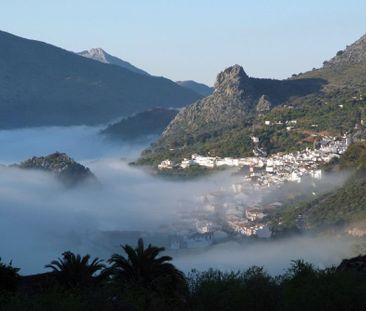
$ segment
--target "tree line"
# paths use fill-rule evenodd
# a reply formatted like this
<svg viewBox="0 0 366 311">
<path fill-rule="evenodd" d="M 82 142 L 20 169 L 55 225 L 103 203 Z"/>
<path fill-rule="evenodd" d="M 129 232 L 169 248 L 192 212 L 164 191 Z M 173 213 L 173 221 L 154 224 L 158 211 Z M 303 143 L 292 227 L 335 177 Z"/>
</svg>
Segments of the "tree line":
<svg viewBox="0 0 366 311">
<path fill-rule="evenodd" d="M 69 251 L 45 266 L 51 272 L 30 276 L 19 276 L 19 268 L 0 262 L 0 311 L 44 311 L 85 311 L 102 310 L 111 311 L 124 310 L 128 311 L 147 310 L 224 310 L 366 310 L 365 294 L 366 290 L 366 256 L 343 261 L 340 266 L 321 269 L 301 260 L 291 262 L 290 267 L 282 274 L 275 276 L 269 274 L 261 267 L 251 267 L 245 271 L 227 272 L 212 269 L 202 272 L 193 270 L 186 275 L 172 264 L 172 258 L 162 254 L 164 248 L 144 244 L 143 240 L 139 239 L 136 247 L 122 244 L 122 253 L 113 254 L 107 262 L 97 258 L 92 259 L 89 255 L 82 256 Z"/>
</svg>

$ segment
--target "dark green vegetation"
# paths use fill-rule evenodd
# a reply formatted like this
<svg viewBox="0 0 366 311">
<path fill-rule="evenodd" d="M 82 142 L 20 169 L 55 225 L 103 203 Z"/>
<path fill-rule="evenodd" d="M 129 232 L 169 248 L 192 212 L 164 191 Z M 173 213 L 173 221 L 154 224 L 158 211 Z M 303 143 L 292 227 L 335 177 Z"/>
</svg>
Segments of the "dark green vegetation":
<svg viewBox="0 0 366 311">
<path fill-rule="evenodd" d="M 178 110 L 169 109 L 165 108 L 153 108 L 134 115 L 126 118 L 116 123 L 110 125 L 100 133 L 111 139 L 123 141 L 135 140 L 143 138 L 149 135 L 160 135 L 164 129 L 176 115 L 178 112 Z"/>
<path fill-rule="evenodd" d="M 364 295 L 366 288 L 366 256 L 360 256 L 344 261 L 336 268 L 319 269 L 312 265 L 299 260 L 292 262 L 290 268 L 284 273 L 274 277 L 265 272 L 263 268 L 254 266 L 243 272 L 223 272 L 211 269 L 205 272 L 193 271 L 186 276 L 171 263 L 172 257 L 160 255 L 164 249 L 148 245 L 146 248 L 141 238 L 135 248 L 128 245 L 123 245 L 123 254 L 114 254 L 110 259 L 108 268 L 98 258 L 89 263 L 89 256 L 82 257 L 69 252 L 64 253 L 63 257 L 46 266 L 52 268 L 53 272 L 42 274 L 22 277 L 18 275 L 18 269 L 0 263 L 0 310 L 5 311 L 27 311 L 60 310 L 84 311 L 103 310 L 107 311 L 164 310 L 208 310 L 212 311 L 251 310 L 290 310 L 365 310 L 366 306 Z"/>
<path fill-rule="evenodd" d="M 200 95 L 192 91 L 181 87 L 168 79 L 135 73 L 121 67 L 97 62 L 45 43 L 22 38 L 0 31 L 0 128 L 8 128 L 49 125 L 60 125 L 95 124 L 107 122 L 118 117 L 125 116 L 157 106 L 166 107 L 181 107 L 199 99 Z"/>
<path fill-rule="evenodd" d="M 93 259 L 91 263 L 89 263 L 90 258 L 89 254 L 82 257 L 80 255 L 76 255 L 69 251 L 62 254 L 62 258 L 53 261 L 49 264 L 44 267 L 49 268 L 53 271 L 54 279 L 64 288 L 70 289 L 77 288 L 86 287 L 90 285 L 95 285 L 99 282 L 101 282 L 103 277 L 104 277 L 105 273 L 101 273 L 97 276 L 95 276 L 97 272 L 99 272 L 106 267 L 102 262 L 104 262 L 97 258 Z"/>
<path fill-rule="evenodd" d="M 260 138 L 259 146 L 268 153 L 297 150 L 308 146 L 321 135 L 339 136 L 347 132 L 354 133 L 366 119 L 366 35 L 359 40 L 351 45 L 328 62 L 321 68 L 302 74 L 296 75 L 286 80 L 257 79 L 248 77 L 240 66 L 236 65 L 227 69 L 218 75 L 213 94 L 185 108 L 169 125 L 159 140 L 142 154 L 143 161 L 154 163 L 170 156 L 181 158 L 192 152 L 222 156 L 248 156 L 254 147 L 249 136 L 255 136 Z M 270 121 L 270 125 L 266 125 L 264 121 Z M 296 123 L 288 122 L 296 119 Z"/>
<path fill-rule="evenodd" d="M 339 160 L 335 160 L 324 168 L 331 174 L 335 174 L 334 177 L 337 178 L 336 173 L 342 173 L 342 171 L 350 173 L 350 176 L 341 187 L 314 198 L 308 198 L 300 202 L 299 201 L 291 203 L 275 212 L 272 216 L 275 221 L 283 223 L 277 230 L 290 229 L 298 227 L 300 217 L 301 221 L 301 227 L 309 229 L 322 229 L 333 228 L 336 226 L 346 230 L 350 227 L 360 228 L 364 230 L 366 215 L 366 202 L 365 198 L 366 190 L 366 142 L 359 142 L 351 145 Z"/>
<path fill-rule="evenodd" d="M 18 273 L 20 269 L 18 268 L 13 267 L 11 263 L 7 264 L 2 263 L 0 257 L 0 293 L 5 292 L 13 292 L 16 290 L 18 281 L 20 280 Z"/>
</svg>

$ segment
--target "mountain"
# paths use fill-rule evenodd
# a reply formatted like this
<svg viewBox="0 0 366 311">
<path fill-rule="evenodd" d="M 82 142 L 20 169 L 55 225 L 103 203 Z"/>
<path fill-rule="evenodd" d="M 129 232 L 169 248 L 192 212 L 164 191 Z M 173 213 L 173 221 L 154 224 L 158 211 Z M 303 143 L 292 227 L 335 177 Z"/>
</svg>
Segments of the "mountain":
<svg viewBox="0 0 366 311">
<path fill-rule="evenodd" d="M 213 94 L 194 103 L 184 108 L 167 127 L 158 141 L 148 150 L 142 156 L 154 157 L 154 161 L 167 156 L 179 157 L 186 156 L 197 152 L 222 156 L 232 156 L 250 154 L 252 150 L 250 133 L 257 110 L 266 111 L 271 107 L 277 106 L 294 97 L 303 96 L 319 91 L 325 81 L 317 78 L 284 80 L 262 79 L 252 78 L 247 75 L 241 66 L 235 65 L 226 69 L 217 76 Z"/>
<path fill-rule="evenodd" d="M 133 72 L 146 75 L 150 75 L 147 72 L 134 66 L 128 62 L 116 57 L 109 54 L 102 49 L 100 48 L 91 48 L 93 49 L 83 51 L 78 53 L 77 54 L 84 57 L 98 61 L 103 63 L 116 65 L 126 69 Z"/>
<path fill-rule="evenodd" d="M 213 95 L 207 97 L 193 104 L 182 111 L 169 125 L 163 134 L 163 138 L 169 138 L 171 134 L 183 135 L 187 133 L 194 135 L 199 135 L 207 133 L 212 129 L 216 129 L 222 127 L 228 127 L 244 120 L 252 104 L 252 87 L 249 78 L 244 71 L 242 67 L 236 65 L 227 69 L 218 75 Z"/>
<path fill-rule="evenodd" d="M 34 157 L 25 161 L 21 163 L 18 167 L 22 169 L 27 169 L 40 170 L 51 173 L 59 180 L 67 186 L 73 186 L 82 182 L 89 181 L 96 181 L 96 177 L 90 170 L 90 169 L 78 163 L 64 153 L 55 152 L 55 153 L 43 157 Z"/>
<path fill-rule="evenodd" d="M 123 119 L 116 123 L 109 125 L 108 127 L 101 131 L 101 134 L 111 139 L 124 141 L 129 140 L 134 140 L 145 137 L 149 135 L 160 135 L 166 127 L 178 113 L 178 110 L 174 109 L 161 108 L 157 107 L 136 114 Z"/>
<path fill-rule="evenodd" d="M 351 144 L 345 153 L 339 159 L 335 159 L 326 167 L 326 171 L 330 172 L 337 179 L 336 173 L 342 173 L 350 175 L 342 185 L 333 190 L 310 200 L 299 200 L 294 204 L 286 206 L 276 211 L 277 222 L 282 223 L 282 226 L 290 228 L 296 225 L 300 216 L 305 222 L 304 226 L 308 229 L 320 229 L 337 227 L 345 230 L 348 234 L 353 235 L 366 236 L 366 203 L 364 197 L 366 190 L 366 141 Z"/>
<path fill-rule="evenodd" d="M 168 126 L 158 141 L 142 154 L 142 162 L 155 163 L 165 158 L 181 159 L 195 153 L 223 156 L 250 156 L 255 145 L 250 138 L 254 136 L 259 139 L 259 146 L 269 154 L 303 148 L 311 145 L 318 135 L 326 135 L 339 136 L 346 132 L 352 133 L 366 124 L 366 35 L 326 62 L 321 68 L 298 74 L 284 80 L 250 78 L 238 64 L 228 68 L 218 75 L 213 94 L 184 108 Z M 295 124 L 290 127 L 286 124 L 291 121 Z"/>
<path fill-rule="evenodd" d="M 165 107 L 182 107 L 200 98 L 198 94 L 179 86 L 174 82 L 164 78 L 138 74 L 123 68 L 97 62 L 45 43 L 18 37 L 5 32 L 0 32 L 0 128 L 14 128 L 19 127 L 57 125 L 98 124 L 107 122 L 118 117 L 130 115 L 156 106 Z"/>
<path fill-rule="evenodd" d="M 347 46 L 345 50 L 341 50 L 337 52 L 336 56 L 328 61 L 324 62 L 324 67 L 326 68 L 338 66 L 343 66 L 356 65 L 364 62 L 366 58 L 366 34 L 349 46 Z"/>
<path fill-rule="evenodd" d="M 188 80 L 186 81 L 176 81 L 177 84 L 188 89 L 192 90 L 197 93 L 205 97 L 211 95 L 213 91 L 213 88 L 201 83 L 196 82 L 192 80 Z"/>
</svg>

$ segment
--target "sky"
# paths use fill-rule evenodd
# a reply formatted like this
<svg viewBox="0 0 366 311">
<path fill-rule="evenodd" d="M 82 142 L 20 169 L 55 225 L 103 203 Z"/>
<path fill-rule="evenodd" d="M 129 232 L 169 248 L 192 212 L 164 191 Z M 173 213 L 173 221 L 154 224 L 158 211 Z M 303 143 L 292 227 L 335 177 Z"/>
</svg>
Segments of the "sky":
<svg viewBox="0 0 366 311">
<path fill-rule="evenodd" d="M 324 60 L 331 58 L 335 53 L 356 40 L 366 32 L 366 1 L 362 0 L 237 0 L 66 0 L 59 1 L 40 0 L 0 0 L 0 29 L 20 36 L 47 42 L 72 51 L 79 51 L 95 47 L 101 47 L 111 54 L 130 62 L 154 75 L 167 77 L 173 80 L 194 80 L 212 85 L 218 72 L 235 63 L 242 65 L 247 74 L 254 77 L 282 78 L 320 66 Z"/>
</svg>

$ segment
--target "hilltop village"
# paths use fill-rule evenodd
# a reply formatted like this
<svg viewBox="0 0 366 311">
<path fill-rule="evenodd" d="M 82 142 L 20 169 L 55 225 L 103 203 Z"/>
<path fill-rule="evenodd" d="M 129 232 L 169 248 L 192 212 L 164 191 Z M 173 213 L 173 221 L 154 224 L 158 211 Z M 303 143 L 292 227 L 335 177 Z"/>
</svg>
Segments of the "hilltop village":
<svg viewBox="0 0 366 311">
<path fill-rule="evenodd" d="M 158 170 L 186 169 L 193 166 L 200 166 L 214 169 L 220 167 L 231 167 L 248 168 L 249 173 L 245 178 L 252 181 L 257 188 L 264 186 L 269 186 L 289 181 L 301 182 L 302 176 L 310 175 L 316 178 L 321 178 L 321 172 L 318 168 L 322 164 L 328 163 L 332 158 L 339 158 L 341 154 L 345 152 L 349 144 L 349 140 L 345 135 L 341 140 L 334 137 L 325 136 L 319 141 L 317 146 L 312 149 L 308 148 L 304 150 L 291 153 L 277 153 L 267 157 L 258 155 L 258 148 L 252 152 L 257 156 L 241 158 L 224 157 L 226 158 L 205 156 L 193 154 L 190 159 L 183 159 L 180 164 L 168 159 L 161 162 L 158 166 Z"/>
<path fill-rule="evenodd" d="M 345 136 L 340 139 L 333 137 L 322 137 L 315 147 L 292 153 L 278 153 L 267 157 L 257 156 L 242 158 L 220 157 L 207 157 L 195 154 L 189 159 L 185 159 L 177 164 L 170 160 L 163 161 L 158 168 L 162 170 L 169 170 L 178 168 L 183 169 L 196 165 L 210 168 L 223 167 L 236 167 L 245 172 L 238 182 L 231 185 L 231 189 L 222 190 L 204 195 L 197 202 L 199 207 L 191 214 L 182 214 L 181 223 L 175 225 L 177 233 L 173 239 L 172 248 L 203 246 L 209 244 L 218 237 L 222 238 L 228 235 L 244 237 L 270 238 L 272 233 L 266 218 L 266 210 L 282 206 L 282 202 L 273 202 L 264 207 L 259 198 L 253 195 L 256 191 L 261 193 L 268 192 L 288 182 L 299 183 L 305 178 L 318 179 L 322 178 L 321 166 L 344 153 L 349 145 L 349 138 Z"/>
</svg>

